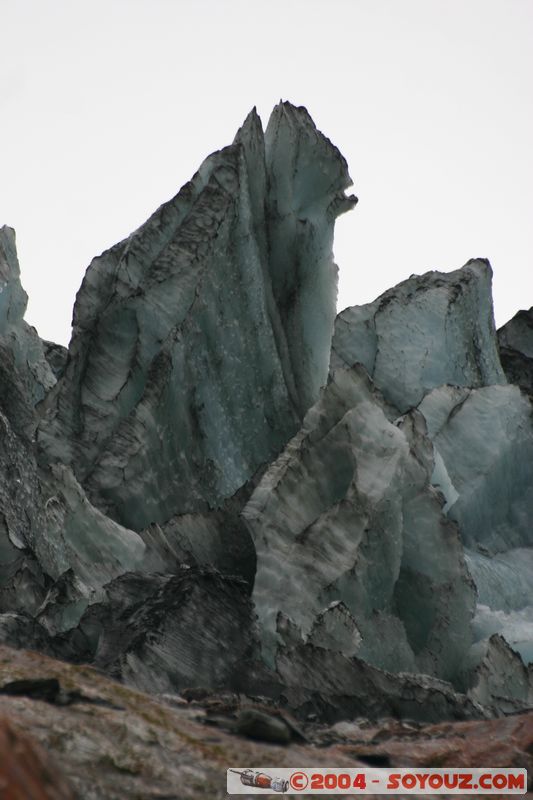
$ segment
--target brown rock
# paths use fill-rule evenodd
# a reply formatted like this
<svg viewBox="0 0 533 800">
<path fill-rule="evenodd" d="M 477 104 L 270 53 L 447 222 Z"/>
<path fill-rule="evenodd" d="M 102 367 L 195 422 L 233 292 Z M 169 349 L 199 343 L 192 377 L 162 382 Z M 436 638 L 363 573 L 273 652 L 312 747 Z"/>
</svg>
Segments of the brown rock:
<svg viewBox="0 0 533 800">
<path fill-rule="evenodd" d="M 371 737 L 363 744 L 340 746 L 346 752 L 351 752 L 355 757 L 364 759 L 378 756 L 387 757 L 393 766 L 456 767 L 518 767 L 527 769 L 530 780 L 533 773 L 533 712 L 525 712 L 503 718 L 479 721 L 451 722 L 422 726 L 418 730 L 400 723 L 377 726 Z"/>
<path fill-rule="evenodd" d="M 74 800 L 74 794 L 50 757 L 29 735 L 20 731 L 5 717 L 0 717 L 0 797 L 4 800 Z"/>
<path fill-rule="evenodd" d="M 286 745 L 291 741 L 291 733 L 288 727 L 283 720 L 266 712 L 253 708 L 244 708 L 239 711 L 233 729 L 236 733 L 256 740 Z"/>
<path fill-rule="evenodd" d="M 66 693 L 76 693 L 77 701 L 68 705 L 53 704 L 34 697 L 0 694 L 0 712 L 16 724 L 24 743 L 34 737 L 54 757 L 80 799 L 87 800 L 205 800 L 226 799 L 226 771 L 230 767 L 292 767 L 302 765 L 364 768 L 373 765 L 410 766 L 524 767 L 533 775 L 533 712 L 493 720 L 417 725 L 390 719 L 377 725 L 361 719 L 355 724 L 322 729 L 324 736 L 320 738 L 318 726 L 304 726 L 303 733 L 324 746 L 314 746 L 293 739 L 285 745 L 252 740 L 219 727 L 215 732 L 200 719 L 197 704 L 175 706 L 112 681 L 88 667 L 63 663 L 40 654 L 0 646 L 0 686 L 12 681 L 55 678 Z M 18 794 L 0 793 L 0 800 L 61 800 L 74 797 L 63 788 L 55 768 L 51 772 L 47 755 L 40 760 L 24 744 L 21 751 L 24 763 L 23 778 L 37 775 L 41 783 L 22 787 Z M 8 751 L 8 761 L 3 754 L 10 741 L 5 732 L 0 752 L 0 775 L 6 782 L 5 770 L 12 762 L 13 745 Z M 234 703 L 223 703 L 228 709 L 227 723 L 239 713 L 238 697 Z M 280 710 L 270 709 L 271 716 L 281 722 Z M 58 787 L 44 783 L 45 775 L 55 780 Z"/>
</svg>

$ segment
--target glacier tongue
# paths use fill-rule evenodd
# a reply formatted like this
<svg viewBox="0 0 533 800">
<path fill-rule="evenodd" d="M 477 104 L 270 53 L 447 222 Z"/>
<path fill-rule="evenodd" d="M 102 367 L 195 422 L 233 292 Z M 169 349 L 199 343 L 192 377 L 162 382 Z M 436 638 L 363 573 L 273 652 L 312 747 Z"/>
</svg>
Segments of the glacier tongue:
<svg viewBox="0 0 533 800">
<path fill-rule="evenodd" d="M 23 318 L 26 305 L 11 228 L 0 233 L 0 641 L 88 662 L 144 690 L 179 691 L 190 685 L 266 696 L 304 717 L 311 714 L 331 721 L 352 715 L 400 715 L 426 719 L 508 713 L 532 703 L 533 609 L 533 465 L 531 312 L 521 312 L 495 335 L 489 263 L 477 258 L 454 272 L 412 276 L 371 303 L 335 314 L 336 270 L 331 251 L 335 218 L 357 202 L 344 194 L 351 182 L 344 157 L 315 126 L 306 110 L 280 102 L 264 131 L 254 109 L 230 145 L 208 157 L 188 184 L 128 238 L 92 261 L 77 297 L 70 349 L 42 341 Z"/>
</svg>

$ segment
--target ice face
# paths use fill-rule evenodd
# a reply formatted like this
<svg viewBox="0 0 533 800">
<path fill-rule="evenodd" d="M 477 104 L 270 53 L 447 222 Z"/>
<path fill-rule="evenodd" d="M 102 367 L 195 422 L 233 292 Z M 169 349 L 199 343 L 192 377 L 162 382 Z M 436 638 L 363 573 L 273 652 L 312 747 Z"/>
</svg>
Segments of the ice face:
<svg viewBox="0 0 533 800">
<path fill-rule="evenodd" d="M 473 622 L 474 637 L 476 641 L 485 641 L 495 634 L 501 634 L 512 649 L 521 655 L 524 664 L 533 663 L 533 604 L 526 605 L 519 610 L 507 613 L 501 610 L 494 611 L 487 605 L 479 604 Z M 532 556 L 531 551 L 528 551 L 527 556 L 531 564 Z M 531 581 L 527 588 L 531 596 Z"/>
<path fill-rule="evenodd" d="M 147 547 L 143 559 L 143 570 L 151 572 L 172 573 L 183 566 L 214 569 L 220 574 L 230 577 L 240 577 L 249 587 L 253 586 L 256 569 L 256 553 L 250 533 L 240 515 L 240 511 L 251 491 L 250 486 L 245 488 L 228 500 L 220 509 L 203 513 L 176 515 L 161 525 L 154 523 L 139 534 Z"/>
<path fill-rule="evenodd" d="M 0 335 L 4 336 L 12 326 L 22 323 L 27 304 L 27 296 L 20 283 L 20 269 L 16 252 L 15 233 L 13 229 L 3 225 L 0 231 Z"/>
<path fill-rule="evenodd" d="M 516 384 L 529 391 L 533 391 L 533 307 L 529 311 L 521 310 L 505 325 L 498 332 L 498 339 L 501 362 L 509 382 Z"/>
<path fill-rule="evenodd" d="M 356 655 L 387 670 L 423 671 L 446 678 L 452 678 L 470 641 L 469 624 L 474 602 L 473 588 L 464 563 L 462 547 L 456 529 L 442 516 L 440 499 L 428 483 L 433 470 L 432 448 L 421 417 L 416 413 L 393 424 L 386 418 L 381 400 L 362 367 L 335 371 L 319 402 L 307 414 L 302 429 L 266 473 L 242 513 L 251 530 L 257 553 L 257 569 L 253 597 L 261 628 L 263 656 L 273 666 L 284 640 L 277 627 L 280 612 L 300 629 L 303 639 L 316 640 L 319 623 L 331 602 L 341 602 L 348 611 L 361 639 Z"/>
<path fill-rule="evenodd" d="M 528 638 L 530 629 L 524 629 L 522 637 L 517 639 L 513 619 L 506 616 L 509 612 L 519 612 L 533 604 L 533 536 L 530 521 L 533 510 L 533 497 L 530 489 L 533 479 L 533 432 L 530 401 L 517 386 L 507 385 L 468 390 L 445 386 L 430 392 L 418 407 L 427 420 L 428 429 L 441 462 L 440 470 L 435 470 L 433 480 L 443 492 L 447 501 L 445 509 L 449 517 L 457 521 L 465 544 L 467 565 L 475 582 L 480 606 L 489 610 L 482 615 L 485 620 L 489 611 L 501 623 L 485 634 L 500 633 L 513 646 L 519 642 L 518 651 L 530 658 L 532 642 Z M 484 626 L 479 623 L 479 610 L 473 630 L 475 639 L 483 636 Z M 483 657 L 488 659 L 493 650 L 489 649 Z"/>
<path fill-rule="evenodd" d="M 354 206 L 357 198 L 345 196 L 344 190 L 351 185 L 346 162 L 339 152 L 315 127 L 307 112 L 282 102 L 272 112 L 265 135 L 266 160 L 269 189 L 267 197 L 267 225 L 270 255 L 270 273 L 273 293 L 290 348 L 291 369 L 299 395 L 299 408 L 302 416 L 317 399 L 319 390 L 326 382 L 337 297 L 337 269 L 332 256 L 333 230 L 336 217 Z"/>
<path fill-rule="evenodd" d="M 492 271 L 488 262 L 481 260 L 469 261 L 462 269 L 449 273 L 431 272 L 410 278 L 382 295 L 372 303 L 347 309 L 337 317 L 332 347 L 331 365 L 362 363 L 388 401 L 402 413 L 418 404 L 429 390 L 444 384 L 473 387 L 507 382 L 498 358 L 492 309 L 491 286 Z"/>
<path fill-rule="evenodd" d="M 49 470 L 39 469 L 31 445 L 15 432 L 7 417 L 0 410 L 0 469 L 2 476 L 0 487 L 0 613 L 15 611 L 50 618 L 44 609 L 61 606 L 61 614 L 54 610 L 54 618 L 61 616 L 60 629 L 71 628 L 76 625 L 88 604 L 100 599 L 102 586 L 115 577 L 140 566 L 144 559 L 146 546 L 138 534 L 122 527 L 93 507 L 67 466 L 55 465 Z M 66 593 L 58 588 L 58 584 L 68 572 L 71 576 Z M 59 632 L 54 623 L 44 625 L 53 633 Z"/>
<path fill-rule="evenodd" d="M 464 542 L 469 546 L 481 545 L 493 552 L 505 551 L 512 547 L 533 546 L 533 535 L 530 520 L 533 509 L 533 498 L 529 489 L 533 481 L 533 429 L 531 425 L 531 404 L 515 385 L 486 387 L 458 393 L 454 387 L 443 387 L 432 391 L 418 407 L 426 418 L 433 442 L 445 465 L 449 481 L 447 489 L 448 515 L 459 523 Z M 450 486 L 456 494 L 455 501 L 450 493 Z"/>
<path fill-rule="evenodd" d="M 365 366 L 388 403 L 386 409 L 389 419 L 415 405 L 423 415 L 434 450 L 431 482 L 444 499 L 443 513 L 456 522 L 465 547 L 466 563 L 475 584 L 480 605 L 472 631 L 476 644 L 466 657 L 466 684 L 473 695 L 486 701 L 491 692 L 513 695 L 513 681 L 517 680 L 516 658 L 506 646 L 489 645 L 490 634 L 500 634 L 528 659 L 531 653 L 530 629 L 515 622 L 532 604 L 533 569 L 531 564 L 533 496 L 530 489 L 533 481 L 533 434 L 530 399 L 517 386 L 507 385 L 498 357 L 498 343 L 507 378 L 530 390 L 533 347 L 531 312 L 521 312 L 495 336 L 490 289 L 491 271 L 487 262 L 477 260 L 450 274 L 432 272 L 411 278 L 365 306 L 350 308 L 340 314 L 336 322 L 331 361 L 332 367 L 359 362 Z M 508 658 L 509 667 L 498 686 L 486 677 Z M 414 620 L 422 613 L 424 603 L 413 604 Z M 412 596 L 411 580 L 404 581 L 406 597 Z M 529 689 L 519 694 L 525 702 Z M 412 524 L 419 528 L 419 514 Z"/>
<path fill-rule="evenodd" d="M 210 156 L 190 182 L 129 238 L 94 260 L 87 272 L 74 308 L 74 330 L 66 369 L 48 403 L 48 412 L 39 434 L 47 458 L 68 462 L 97 505 L 119 522 L 139 530 L 152 522 L 163 522 L 174 514 L 195 512 L 218 506 L 242 486 L 260 465 L 271 460 L 296 431 L 307 408 L 317 399 L 319 388 L 326 378 L 335 310 L 336 276 L 331 251 L 334 218 L 356 202 L 343 194 L 350 182 L 345 161 L 335 147 L 317 130 L 306 111 L 284 103 L 275 108 L 265 136 L 255 111 L 248 116 L 233 145 Z"/>
<path fill-rule="evenodd" d="M 16 250 L 15 231 L 4 225 L 0 230 L 0 404 L 16 432 L 28 439 L 32 439 L 36 424 L 34 409 L 37 403 L 43 399 L 46 393 L 56 382 L 55 378 L 45 358 L 43 346 L 35 330 L 23 320 L 27 304 L 27 296 L 20 283 L 20 270 Z"/>
<path fill-rule="evenodd" d="M 20 283 L 20 274 L 13 231 L 5 227 L 0 230 L 0 356 L 0 534 L 0 613 L 20 612 L 37 617 L 47 607 L 56 606 L 61 592 L 53 584 L 70 572 L 73 591 L 62 594 L 59 628 L 75 626 L 89 602 L 97 599 L 102 586 L 116 576 L 139 565 L 144 557 L 145 545 L 136 533 L 123 528 L 94 508 L 68 468 L 62 465 L 38 468 L 34 436 L 38 418 L 37 405 L 57 382 L 46 358 L 45 349 L 35 330 L 23 320 L 27 297 Z M 56 633 L 55 623 L 49 623 L 48 630 Z"/>
<path fill-rule="evenodd" d="M 30 615 L 37 614 L 50 586 L 50 579 L 37 548 L 55 550 L 47 538 L 48 531 L 45 504 L 46 497 L 35 459 L 34 435 L 37 422 L 36 406 L 55 383 L 55 378 L 46 360 L 42 343 L 35 330 L 23 320 L 28 298 L 21 285 L 14 230 L 3 226 L 0 230 L 0 526 L 0 613 L 23 612 Z M 62 530 L 57 551 L 64 548 L 66 535 Z M 26 629 L 37 631 L 40 626 L 34 625 Z"/>
<path fill-rule="evenodd" d="M 511 648 L 507 640 L 498 634 L 494 634 L 487 640 L 483 640 L 474 645 L 469 655 L 470 661 L 467 683 L 468 687 L 468 696 L 475 701 L 485 705 L 494 698 L 498 698 L 498 710 L 500 714 L 512 713 L 531 706 L 533 700 L 532 679 L 531 670 L 526 667 L 519 654 Z"/>
</svg>

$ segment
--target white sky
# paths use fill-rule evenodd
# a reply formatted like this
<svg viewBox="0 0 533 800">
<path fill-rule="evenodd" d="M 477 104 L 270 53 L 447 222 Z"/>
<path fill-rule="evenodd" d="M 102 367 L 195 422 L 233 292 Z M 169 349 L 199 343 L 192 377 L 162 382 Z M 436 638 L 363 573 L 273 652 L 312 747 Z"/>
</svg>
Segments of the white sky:
<svg viewBox="0 0 533 800">
<path fill-rule="evenodd" d="M 1 146 L 0 223 L 16 227 L 23 285 L 31 297 L 27 317 L 43 337 L 67 344 L 74 297 L 90 259 L 131 232 L 190 178 L 206 155 L 230 142 L 250 108 L 256 104 L 264 123 L 279 97 L 307 106 L 316 123 L 346 156 L 360 205 L 338 221 L 334 255 L 340 267 L 339 307 L 366 302 L 409 275 L 434 268 L 449 271 L 478 256 L 488 257 L 493 265 L 496 320 L 501 325 L 519 309 L 533 304 L 533 0 L 63 0 L 0 0 L 0 142 Z"/>
</svg>

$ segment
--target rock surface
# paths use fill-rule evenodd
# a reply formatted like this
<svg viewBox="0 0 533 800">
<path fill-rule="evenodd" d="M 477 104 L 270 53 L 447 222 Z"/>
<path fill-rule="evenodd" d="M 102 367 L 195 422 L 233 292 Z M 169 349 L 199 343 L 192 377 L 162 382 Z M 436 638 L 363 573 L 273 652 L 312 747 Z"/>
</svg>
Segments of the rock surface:
<svg viewBox="0 0 533 800">
<path fill-rule="evenodd" d="M 0 716 L 0 792 L 3 800 L 75 800 L 75 795 L 50 756 L 34 739 L 16 728 L 8 718 Z"/>
<path fill-rule="evenodd" d="M 245 764 L 251 767 L 308 765 L 363 768 L 376 763 L 387 766 L 520 767 L 533 774 L 533 713 L 516 715 L 503 719 L 466 722 L 450 722 L 431 725 L 388 719 L 374 726 L 361 716 L 352 722 L 328 726 L 311 722 L 298 726 L 289 717 L 243 696 L 204 694 L 203 700 L 187 702 L 178 696 L 147 695 L 115 683 L 86 666 L 68 665 L 38 654 L 0 647 L 0 687 L 9 682 L 38 676 L 54 679 L 67 691 L 79 695 L 79 701 L 66 705 L 30 697 L 0 694 L 0 713 L 17 729 L 16 738 L 26 744 L 29 735 L 41 745 L 31 745 L 33 751 L 47 750 L 46 763 L 53 759 L 60 767 L 52 773 L 57 787 L 69 781 L 77 795 L 85 800 L 115 800 L 129 798 L 178 800 L 226 797 L 226 768 Z M 291 735 L 285 744 L 258 741 L 256 725 L 250 739 L 236 720 L 260 716 L 268 732 L 283 725 Z M 72 794 L 35 794 L 36 800 L 68 797 Z M 33 800 L 33 795 L 12 795 L 19 800 Z"/>
</svg>

